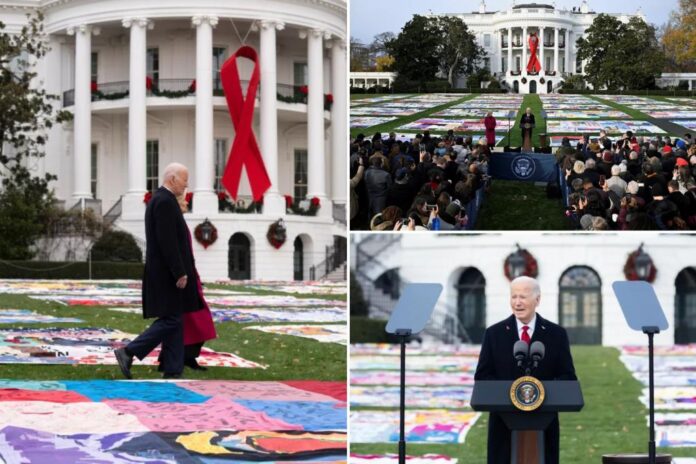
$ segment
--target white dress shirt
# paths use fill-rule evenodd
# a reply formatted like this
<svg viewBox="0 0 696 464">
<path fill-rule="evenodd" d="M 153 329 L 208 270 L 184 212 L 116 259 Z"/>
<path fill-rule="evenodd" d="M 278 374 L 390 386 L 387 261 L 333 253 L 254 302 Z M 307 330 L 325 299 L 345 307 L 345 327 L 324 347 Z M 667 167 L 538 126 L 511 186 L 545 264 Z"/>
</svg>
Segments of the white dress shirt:
<svg viewBox="0 0 696 464">
<path fill-rule="evenodd" d="M 528 324 L 526 324 L 522 322 L 518 319 L 516 319 L 518 336 L 520 340 L 523 333 L 523 329 L 522 331 L 523 326 L 527 325 L 529 327 L 527 331 L 528 334 L 530 338 L 530 341 L 533 336 L 533 333 L 535 329 L 536 317 L 536 313 Z"/>
</svg>

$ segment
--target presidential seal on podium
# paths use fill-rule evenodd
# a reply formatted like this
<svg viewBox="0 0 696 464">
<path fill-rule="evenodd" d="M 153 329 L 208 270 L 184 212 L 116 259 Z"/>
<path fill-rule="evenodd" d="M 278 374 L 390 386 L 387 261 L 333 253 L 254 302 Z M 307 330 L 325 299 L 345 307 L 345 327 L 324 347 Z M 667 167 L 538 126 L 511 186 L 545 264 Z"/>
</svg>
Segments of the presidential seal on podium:
<svg viewBox="0 0 696 464">
<path fill-rule="evenodd" d="M 523 376 L 514 381 L 510 388 L 510 398 L 514 406 L 520 410 L 525 411 L 533 411 L 539 408 L 545 399 L 545 391 L 542 382 L 534 377 L 530 376 Z"/>
</svg>

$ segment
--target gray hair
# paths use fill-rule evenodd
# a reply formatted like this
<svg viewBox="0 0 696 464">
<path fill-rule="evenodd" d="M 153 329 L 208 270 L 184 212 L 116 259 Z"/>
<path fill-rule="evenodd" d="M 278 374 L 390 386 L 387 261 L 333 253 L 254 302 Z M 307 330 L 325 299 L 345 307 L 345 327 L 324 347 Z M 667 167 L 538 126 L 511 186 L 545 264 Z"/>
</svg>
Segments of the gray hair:
<svg viewBox="0 0 696 464">
<path fill-rule="evenodd" d="M 613 176 L 617 176 L 619 175 L 621 171 L 621 167 L 618 165 L 613 165 L 611 168 L 611 173 Z"/>
<path fill-rule="evenodd" d="M 540 296 L 540 292 L 541 293 L 539 284 L 537 280 L 531 277 L 525 276 L 519 276 L 511 281 L 511 287 L 518 283 L 526 283 L 531 285 L 533 295 L 536 297 Z"/>
<path fill-rule="evenodd" d="M 173 176 L 177 176 L 183 171 L 187 170 L 186 166 L 180 163 L 174 162 L 166 166 L 163 173 L 163 180 L 166 181 Z"/>
<path fill-rule="evenodd" d="M 591 158 L 589 158 L 585 161 L 585 165 L 586 169 L 591 169 L 595 168 L 596 164 L 595 160 Z"/>
<path fill-rule="evenodd" d="M 635 181 L 630 181 L 627 185 L 627 192 L 633 194 L 637 194 L 639 187 L 637 182 Z"/>
</svg>

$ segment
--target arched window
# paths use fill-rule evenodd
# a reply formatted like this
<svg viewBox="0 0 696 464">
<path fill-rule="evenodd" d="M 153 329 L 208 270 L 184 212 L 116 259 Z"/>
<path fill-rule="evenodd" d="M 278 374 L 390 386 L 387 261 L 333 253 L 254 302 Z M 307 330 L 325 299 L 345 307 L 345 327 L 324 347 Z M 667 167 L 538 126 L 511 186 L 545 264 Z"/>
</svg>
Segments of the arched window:
<svg viewBox="0 0 696 464">
<path fill-rule="evenodd" d="M 242 233 L 234 233 L 229 240 L 228 263 L 228 270 L 229 278 L 235 280 L 240 280 L 251 279 L 251 244 L 247 236 Z"/>
<path fill-rule="evenodd" d="M 536 94 L 537 92 L 537 84 L 536 80 L 531 80 L 529 84 L 529 93 L 532 94 Z"/>
<path fill-rule="evenodd" d="M 598 274 L 591 268 L 584 266 L 575 266 L 566 270 L 561 277 L 559 283 L 559 317 L 560 325 L 564 327 L 568 333 L 571 343 L 578 344 L 601 344 L 602 303 L 601 298 L 601 281 Z"/>
<path fill-rule="evenodd" d="M 455 286 L 457 290 L 457 304 L 458 334 L 460 338 L 466 342 L 473 343 L 481 343 L 486 326 L 486 312 L 485 279 L 482 273 L 476 268 L 470 267 L 462 272 Z"/>
<path fill-rule="evenodd" d="M 676 290 L 675 299 L 675 344 L 686 344 L 696 342 L 696 268 L 690 267 L 682 270 L 677 276 L 675 283 Z"/>
</svg>

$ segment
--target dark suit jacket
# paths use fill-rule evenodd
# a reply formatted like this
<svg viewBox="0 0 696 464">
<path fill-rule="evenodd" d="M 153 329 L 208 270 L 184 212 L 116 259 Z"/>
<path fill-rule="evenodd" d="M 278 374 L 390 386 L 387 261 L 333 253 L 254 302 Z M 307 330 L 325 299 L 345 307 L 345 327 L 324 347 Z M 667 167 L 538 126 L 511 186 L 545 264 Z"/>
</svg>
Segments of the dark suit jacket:
<svg viewBox="0 0 696 464">
<path fill-rule="evenodd" d="M 514 380 L 524 375 L 524 371 L 518 367 L 513 356 L 513 345 L 519 339 L 515 317 L 511 315 L 510 317 L 489 327 L 485 332 L 474 380 Z M 537 313 L 535 326 L 531 341 L 541 341 L 545 346 L 545 357 L 531 375 L 541 380 L 577 380 L 571 355 L 568 337 L 565 329 L 543 318 Z M 488 440 L 488 464 L 510 463 L 511 434 L 498 414 L 490 413 Z M 559 428 L 557 417 L 545 431 L 546 464 L 559 463 Z"/>
<path fill-rule="evenodd" d="M 520 123 L 522 134 L 524 140 L 525 130 L 528 130 L 531 138 L 531 136 L 533 131 L 533 128 L 527 129 L 523 128 L 525 123 L 531 123 L 533 126 L 535 123 L 535 118 L 533 114 L 529 115 L 528 117 L 526 113 L 524 113 L 521 118 Z"/>
<path fill-rule="evenodd" d="M 187 225 L 174 194 L 161 186 L 153 195 L 146 209 L 145 218 L 146 246 L 146 259 L 142 290 L 143 316 L 147 318 L 171 316 L 194 311 L 203 307 L 197 288 L 193 255 L 189 242 Z M 175 284 L 182 275 L 188 275 L 187 286 L 183 289 L 178 289 Z"/>
</svg>

